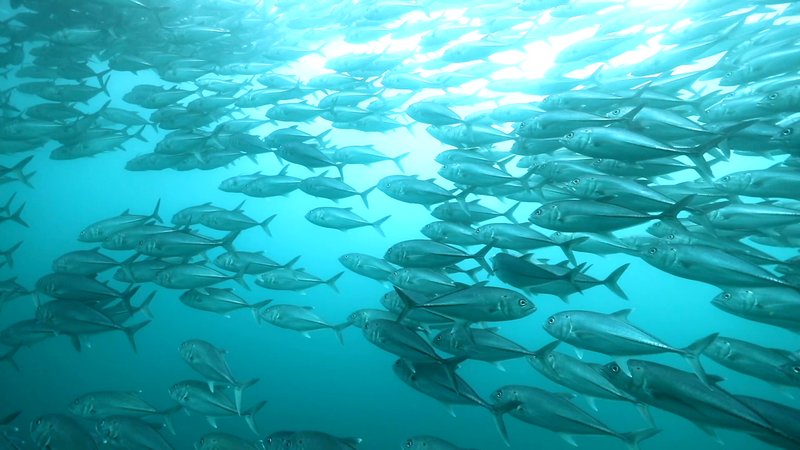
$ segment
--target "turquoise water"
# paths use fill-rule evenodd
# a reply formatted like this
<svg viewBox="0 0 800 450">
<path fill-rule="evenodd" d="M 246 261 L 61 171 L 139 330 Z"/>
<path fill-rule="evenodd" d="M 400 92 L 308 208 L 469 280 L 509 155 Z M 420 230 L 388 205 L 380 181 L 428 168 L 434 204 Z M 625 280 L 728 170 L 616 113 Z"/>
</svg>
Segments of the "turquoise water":
<svg viewBox="0 0 800 450">
<path fill-rule="evenodd" d="M 61 335 L 21 350 L 13 357 L 20 371 L 8 364 L 0 364 L 0 416 L 20 409 L 22 413 L 6 431 L 23 448 L 32 448 L 27 425 L 36 417 L 50 413 L 67 413 L 66 406 L 79 395 L 98 390 L 137 391 L 158 409 L 175 406 L 166 389 L 179 381 L 199 378 L 183 361 L 177 347 L 186 339 L 203 339 L 226 350 L 229 366 L 237 379 L 261 379 L 243 395 L 245 408 L 265 399 L 268 405 L 255 416 L 260 434 L 255 436 L 239 417 L 220 418 L 219 429 L 254 441 L 278 430 L 318 430 L 337 435 L 363 438 L 362 449 L 398 449 L 409 435 L 435 434 L 463 447 L 487 450 L 504 448 L 488 412 L 473 406 L 454 406 L 455 418 L 442 405 L 405 385 L 391 370 L 396 357 L 368 343 L 357 328 L 345 329 L 343 346 L 329 330 L 312 331 L 311 337 L 255 321 L 248 310 L 234 311 L 229 318 L 188 308 L 178 300 L 182 291 L 144 284 L 133 303 L 155 289 L 151 322 L 136 336 L 139 352 L 134 354 L 122 332 L 88 336 L 88 347 L 77 353 L 68 338 Z M 35 155 L 27 170 L 36 171 L 31 188 L 15 183 L 0 185 L 0 204 L 16 192 L 15 206 L 25 201 L 23 216 L 29 227 L 0 222 L 0 249 L 23 240 L 12 267 L 0 267 L 0 280 L 12 277 L 31 290 L 39 278 L 51 271 L 52 261 L 64 253 L 96 246 L 76 240 L 85 226 L 128 210 L 148 215 L 158 200 L 166 223 L 180 209 L 208 202 L 231 210 L 244 199 L 244 212 L 258 221 L 276 213 L 269 237 L 256 227 L 242 233 L 235 241 L 236 250 L 260 251 L 281 264 L 300 254 L 298 266 L 326 280 L 344 269 L 336 258 L 345 253 L 359 252 L 381 257 L 394 242 L 423 238 L 419 230 L 433 219 L 423 206 L 401 203 L 376 190 L 369 194 L 369 209 L 356 196 L 335 203 L 296 191 L 287 196 L 260 199 L 218 190 L 219 182 L 235 175 L 255 173 L 276 174 L 284 165 L 271 154 L 260 155 L 253 161 L 242 157 L 228 167 L 211 170 L 134 172 L 125 170 L 127 160 L 152 150 L 167 131 L 144 131 L 145 142 L 130 140 L 119 150 L 67 161 L 48 160 L 54 141 L 25 154 L 0 154 L 0 165 L 11 166 L 27 154 Z M 765 346 L 795 350 L 800 342 L 794 333 L 725 314 L 709 303 L 721 289 L 661 272 L 631 255 L 599 256 L 577 252 L 578 261 L 590 264 L 588 273 L 601 279 L 624 262 L 632 264 L 619 282 L 630 299 L 626 302 L 601 286 L 587 291 L 565 304 L 553 296 L 530 296 L 538 308 L 535 314 L 513 322 L 495 324 L 505 336 L 532 350 L 553 340 L 541 327 L 550 314 L 568 309 L 612 312 L 632 307 L 631 321 L 678 348 L 714 331 Z M 307 305 L 329 323 L 339 323 L 358 308 L 380 308 L 379 299 L 388 289 L 381 284 L 348 271 L 337 283 L 339 294 L 323 285 L 301 292 L 265 290 L 248 277 L 249 291 L 229 280 L 219 286 L 230 287 L 250 303 L 272 298 L 275 304 Z M 378 134 L 335 128 L 328 137 L 334 146 L 370 144 L 389 156 L 411 153 L 403 162 L 406 172 L 451 188 L 452 184 L 437 175 L 434 157 L 447 147 L 428 134 L 423 123 L 412 127 Z M 457 372 L 485 398 L 502 385 L 527 384 L 558 392 L 567 391 L 538 374 L 524 359 L 502 362 L 502 369 L 480 361 L 465 361 Z M 653 408 L 652 415 L 662 432 L 642 444 L 642 449 L 715 448 L 714 440 L 683 418 Z M 317 206 L 347 206 L 370 221 L 391 214 L 384 226 L 385 238 L 369 227 L 344 232 L 312 226 L 303 216 Z M 91 113 L 111 99 L 113 106 L 149 115 L 148 111 L 120 100 L 135 84 L 165 84 L 150 70 L 136 74 L 112 72 L 108 81 L 109 96 L 100 95 L 78 108 Z M 704 357 L 706 371 L 723 376 L 729 391 L 796 405 L 787 393 L 756 379 L 735 373 Z M 511 449 L 563 449 L 572 448 L 556 434 L 507 417 Z M 648 427 L 632 405 L 599 400 L 596 416 L 616 430 L 631 431 Z M 162 433 L 175 449 L 191 448 L 195 441 L 213 429 L 201 415 L 174 414 L 175 435 Z M 279 72 L 305 81 L 322 69 L 317 62 L 346 48 L 340 40 L 347 27 L 325 31 L 334 43 L 310 59 L 283 64 Z M 345 180 L 360 192 L 375 185 L 381 178 L 399 173 L 390 161 L 345 168 Z M 30 295 L 1 305 L 0 328 L 34 316 L 37 304 Z M 476 93 L 498 100 L 456 109 L 462 116 L 479 109 L 538 98 L 476 89 Z M 713 168 L 717 176 L 745 168 L 769 166 L 763 159 L 736 154 Z M 746 434 L 720 429 L 725 449 L 771 448 Z M 623 448 L 621 441 L 605 436 L 576 436 L 581 448 Z M 20 111 L 40 101 L 35 96 L 14 92 L 11 102 Z M 685 362 L 674 354 L 646 358 L 689 371 Z M 516 202 L 483 196 L 480 203 L 502 212 Z M 564 255 L 555 247 L 535 251 L 536 257 L 559 263 Z M 330 128 L 329 122 L 321 119 L 299 127 L 313 135 Z M 522 203 L 514 216 L 523 223 L 539 203 Z M 420 20 L 405 24 L 424 33 L 439 22 Z M 303 167 L 291 164 L 288 175 L 304 178 L 315 174 Z M 768 249 L 778 259 L 795 255 L 796 248 Z M 0 83 L 5 90 L 23 81 L 12 74 Z M 264 137 L 279 125 L 267 124 L 250 133 Z M 587 361 L 607 363 L 610 357 L 586 352 Z M 645 235 L 643 226 L 623 231 L 620 235 Z M 265 107 L 246 111 L 247 116 L 263 118 Z M 292 11 L 293 6 L 282 2 L 269 12 Z M 225 233 L 197 227 L 205 235 L 222 237 Z M 480 273 L 492 286 L 504 286 L 498 279 Z M 400 109 L 394 116 L 403 123 L 412 122 Z M 130 252 L 104 252 L 120 261 Z M 442 90 L 420 90 L 420 96 L 440 94 Z M 518 177 L 525 172 L 511 164 L 508 170 Z M 307 98 L 312 105 L 324 95 L 316 93 Z M 4 18 L 14 14 L 8 4 L 3 6 Z M 458 9 L 443 2 L 430 8 Z M 316 49 L 316 39 L 298 43 Z M 91 66 L 101 71 L 104 62 L 92 60 Z M 498 127 L 511 133 L 514 124 L 507 123 Z M 454 278 L 466 284 L 470 279 L 458 273 Z M 580 396 L 573 401 L 590 411 Z M 207 254 L 211 260 L 221 251 L 216 248 Z M 544 37 L 534 34 L 526 38 L 540 42 Z M 122 290 L 126 285 L 112 280 L 111 285 Z M 508 141 L 494 148 L 508 150 Z M 684 171 L 675 178 L 693 178 Z M 97 279 L 111 279 L 108 271 Z M 592 15 L 580 17 L 591 24 Z M 559 350 L 572 352 L 565 343 Z M 460 266 L 473 268 L 469 260 Z M 92 422 L 82 421 L 88 431 Z"/>
</svg>

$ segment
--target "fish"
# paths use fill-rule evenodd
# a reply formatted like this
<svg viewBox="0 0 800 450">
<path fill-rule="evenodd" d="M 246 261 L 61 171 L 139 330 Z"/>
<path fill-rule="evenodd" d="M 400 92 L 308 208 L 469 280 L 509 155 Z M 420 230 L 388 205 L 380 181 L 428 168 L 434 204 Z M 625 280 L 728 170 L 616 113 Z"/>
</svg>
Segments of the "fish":
<svg viewBox="0 0 800 450">
<path fill-rule="evenodd" d="M 163 436 L 148 423 L 138 418 L 127 416 L 110 416 L 102 419 L 96 424 L 96 429 L 104 441 L 112 446 L 122 448 L 130 448 L 141 447 L 150 448 L 156 450 L 172 450 L 173 448 Z"/>
<path fill-rule="evenodd" d="M 254 379 L 242 382 L 238 382 L 234 379 L 225 357 L 227 351 L 215 347 L 206 341 L 199 339 L 193 339 L 182 342 L 179 347 L 180 353 L 186 363 L 194 370 L 207 379 L 210 391 L 214 393 L 215 385 L 221 385 L 233 387 L 235 404 L 238 411 L 241 411 L 242 395 L 243 390 L 253 385 L 260 380 Z"/>
<path fill-rule="evenodd" d="M 443 439 L 434 436 L 424 435 L 415 435 L 406 439 L 401 448 L 412 450 L 475 450 L 473 449 L 468 449 L 457 446 Z"/>
<path fill-rule="evenodd" d="M 330 324 L 324 321 L 313 312 L 314 307 L 287 304 L 270 306 L 259 312 L 259 316 L 266 322 L 279 327 L 294 330 L 299 332 L 306 337 L 311 337 L 307 332 L 322 329 L 330 329 L 334 331 L 340 343 L 343 343 L 343 337 L 341 331 L 347 328 L 351 323 L 345 322 L 335 325 Z"/>
<path fill-rule="evenodd" d="M 305 217 L 309 222 L 322 227 L 336 229 L 343 231 L 355 228 L 370 226 L 374 228 L 381 236 L 386 236 L 381 227 L 381 225 L 392 216 L 390 215 L 385 216 L 373 222 L 370 222 L 353 212 L 351 208 L 317 207 L 306 213 Z"/>
<path fill-rule="evenodd" d="M 574 446 L 572 434 L 606 435 L 615 437 L 623 441 L 629 448 L 637 449 L 640 442 L 657 434 L 662 430 L 655 428 L 646 429 L 635 432 L 621 433 L 613 430 L 597 419 L 576 406 L 570 401 L 572 396 L 552 393 L 536 387 L 517 385 L 508 385 L 496 390 L 491 397 L 495 405 L 502 407 L 508 405 L 517 405 L 509 409 L 509 414 L 527 423 L 552 430 L 557 433 L 568 443 Z"/>
<path fill-rule="evenodd" d="M 625 309 L 610 314 L 606 314 L 589 311 L 563 311 L 550 316 L 544 324 L 545 330 L 553 337 L 581 348 L 598 352 L 613 356 L 629 356 L 670 352 L 683 356 L 701 379 L 706 380 L 705 370 L 701 366 L 698 357 L 717 337 L 717 333 L 711 334 L 696 341 L 685 348 L 672 347 L 632 324 L 628 320 L 631 309 Z"/>
<path fill-rule="evenodd" d="M 254 417 L 266 404 L 266 401 L 260 401 L 247 410 L 239 410 L 234 403 L 221 389 L 211 392 L 205 382 L 193 380 L 187 380 L 176 383 L 169 388 L 169 396 L 185 409 L 205 416 L 211 426 L 217 429 L 216 417 L 239 416 L 243 418 L 252 432 L 259 436 Z"/>
<path fill-rule="evenodd" d="M 30 431 L 32 440 L 35 445 L 40 448 L 50 448 L 54 450 L 80 448 L 90 450 L 96 450 L 98 445 L 90 432 L 83 427 L 79 422 L 68 416 L 61 414 L 46 414 L 33 419 L 30 424 Z"/>
</svg>

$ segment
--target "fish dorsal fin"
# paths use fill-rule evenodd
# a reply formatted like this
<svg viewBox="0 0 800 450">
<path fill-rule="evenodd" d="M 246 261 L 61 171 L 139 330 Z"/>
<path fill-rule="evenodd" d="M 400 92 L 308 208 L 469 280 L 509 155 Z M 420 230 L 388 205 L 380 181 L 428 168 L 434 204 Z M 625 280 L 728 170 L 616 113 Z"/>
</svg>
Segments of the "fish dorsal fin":
<svg viewBox="0 0 800 450">
<path fill-rule="evenodd" d="M 617 319 L 622 320 L 627 322 L 628 321 L 628 317 L 632 310 L 633 309 L 627 308 L 629 309 L 625 309 L 609 314 L 613 317 Z"/>
<path fill-rule="evenodd" d="M 345 437 L 347 438 L 341 438 L 340 441 L 342 443 L 348 447 L 353 448 L 351 449 L 356 449 L 358 445 L 362 442 L 362 438 L 349 437 Z"/>
<path fill-rule="evenodd" d="M 573 400 L 576 396 L 576 394 L 565 392 L 559 392 L 557 393 L 553 393 L 557 396 L 560 397 L 569 401 Z"/>
<path fill-rule="evenodd" d="M 312 306 L 301 306 L 302 309 L 309 311 L 313 311 L 314 309 L 314 307 Z"/>
<path fill-rule="evenodd" d="M 716 375 L 712 375 L 708 374 L 707 376 L 706 374 L 706 380 L 710 385 L 714 385 L 718 383 L 722 382 L 726 380 L 724 377 Z"/>
</svg>

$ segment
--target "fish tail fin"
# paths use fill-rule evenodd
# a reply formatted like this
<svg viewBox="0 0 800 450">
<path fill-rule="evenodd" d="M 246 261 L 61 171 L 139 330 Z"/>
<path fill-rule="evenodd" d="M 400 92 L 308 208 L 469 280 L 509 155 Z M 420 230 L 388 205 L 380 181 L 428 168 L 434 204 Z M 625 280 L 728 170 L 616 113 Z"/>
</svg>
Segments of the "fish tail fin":
<svg viewBox="0 0 800 450">
<path fill-rule="evenodd" d="M 513 215 L 516 210 L 521 204 L 521 202 L 517 202 L 516 204 L 511 207 L 501 215 L 505 217 L 511 222 L 515 224 L 519 223 L 515 217 Z"/>
<path fill-rule="evenodd" d="M 135 340 L 135 334 L 145 326 L 151 322 L 151 320 L 147 320 L 138 324 L 128 327 L 123 328 L 123 332 L 124 331 L 130 343 L 134 353 L 138 353 L 138 351 Z"/>
<path fill-rule="evenodd" d="M 471 269 L 464 271 L 464 275 L 465 273 L 474 283 L 478 283 L 479 279 L 478 281 L 477 275 L 481 269 L 484 269 L 480 266 L 478 266 Z"/>
<path fill-rule="evenodd" d="M 675 224 L 677 222 L 677 227 L 683 228 L 683 226 L 677 221 L 677 217 L 680 212 L 687 209 L 696 196 L 696 194 L 691 194 L 684 197 L 680 200 L 675 203 L 661 213 L 655 216 L 654 219 L 659 219 L 667 221 L 671 224 Z"/>
<path fill-rule="evenodd" d="M 492 247 L 488 245 L 476 253 L 470 256 L 471 258 L 476 260 L 476 261 L 489 275 L 494 273 L 492 269 L 486 260 L 485 257 Z"/>
<path fill-rule="evenodd" d="M 285 268 L 292 268 L 292 267 L 301 257 L 301 255 L 298 255 L 280 267 Z"/>
<path fill-rule="evenodd" d="M 143 125 L 133 135 L 129 135 L 130 138 L 133 138 L 143 142 L 148 142 L 148 141 L 143 135 L 143 133 L 147 127 L 147 125 Z"/>
<path fill-rule="evenodd" d="M 233 254 L 236 254 L 236 251 L 233 245 L 234 240 L 238 237 L 241 231 L 230 231 L 220 242 L 220 244 L 224 249 Z"/>
<path fill-rule="evenodd" d="M 359 194 L 365 206 L 365 207 L 369 208 L 368 198 L 368 194 L 372 192 L 376 187 L 377 189 L 377 185 L 371 187 L 360 193 Z"/>
<path fill-rule="evenodd" d="M 10 213 L 10 211 L 11 205 L 17 194 L 15 191 L 10 197 L 2 208 L 0 208 L 0 212 L 3 212 Z"/>
<path fill-rule="evenodd" d="M 29 178 L 36 172 L 32 172 L 31 174 L 27 175 L 24 173 L 24 169 L 31 160 L 32 160 L 33 156 L 28 156 L 20 161 L 12 167 L 11 167 L 10 171 L 17 175 L 20 181 L 22 181 L 25 185 L 29 187 L 33 187 L 29 180 Z"/>
<path fill-rule="evenodd" d="M 29 226 L 21 216 L 21 214 L 24 209 L 27 203 L 23 203 L 12 215 L 6 219 L 11 220 L 18 223 L 23 226 L 27 228 L 29 228 Z"/>
<path fill-rule="evenodd" d="M 260 324 L 261 320 L 260 309 L 265 306 L 269 305 L 273 300 L 271 299 L 267 299 L 250 305 L 249 307 L 257 323 Z"/>
<path fill-rule="evenodd" d="M 391 159 L 401 173 L 405 173 L 405 171 L 401 163 L 401 159 L 402 160 L 409 155 L 410 155 L 410 152 L 407 152 L 392 158 Z"/>
<path fill-rule="evenodd" d="M 622 265 L 616 269 L 603 280 L 603 284 L 610 290 L 618 296 L 624 300 L 628 300 L 628 297 L 622 289 L 618 284 L 618 282 L 621 276 L 626 270 L 630 266 L 630 262 Z"/>
<path fill-rule="evenodd" d="M 320 145 L 325 146 L 327 145 L 327 142 L 323 139 L 332 131 L 332 127 L 331 129 L 326 130 L 315 137 L 314 138 Z"/>
<path fill-rule="evenodd" d="M 639 443 L 644 440 L 654 436 L 658 434 L 661 430 L 657 428 L 650 428 L 646 429 L 633 432 L 622 433 L 618 436 L 623 440 L 630 450 L 639 450 Z"/>
<path fill-rule="evenodd" d="M 270 231 L 268 226 L 271 221 L 277 216 L 277 214 L 273 214 L 267 218 L 259 224 L 266 234 L 271 237 L 272 236 L 271 231 Z"/>
<path fill-rule="evenodd" d="M 4 355 L 0 356 L 0 362 L 7 362 L 13 366 L 17 371 L 20 371 L 20 369 L 13 357 L 20 347 L 17 346 L 4 354 Z"/>
<path fill-rule="evenodd" d="M 130 283 L 134 283 L 135 277 L 130 267 L 141 254 L 142 253 L 136 252 L 134 254 L 119 263 L 120 268 L 130 282 Z"/>
<path fill-rule="evenodd" d="M 344 345 L 344 341 L 342 333 L 342 329 L 343 330 L 350 326 L 351 324 L 352 323 L 346 321 L 336 325 L 332 325 L 330 328 L 334 331 L 340 343 L 340 344 Z"/>
<path fill-rule="evenodd" d="M 692 367 L 694 371 L 704 384 L 709 385 L 709 377 L 700 363 L 699 356 L 717 337 L 719 333 L 713 333 L 700 339 L 699 339 L 683 349 L 682 350 L 682 355 Z"/>
<path fill-rule="evenodd" d="M 581 274 L 588 269 L 587 263 L 582 263 L 570 270 L 561 277 L 569 282 L 579 293 L 583 293 L 583 287 L 577 282 L 576 277 Z"/>
<path fill-rule="evenodd" d="M 688 158 L 694 163 L 694 169 L 702 179 L 709 182 L 713 181 L 714 177 L 710 164 L 705 159 L 702 154 L 687 154 Z"/>
<path fill-rule="evenodd" d="M 135 308 L 135 312 L 143 311 L 148 318 L 152 319 L 154 316 L 152 312 L 149 307 L 152 301 L 155 296 L 157 291 L 153 291 L 147 296 L 140 306 Z"/>
<path fill-rule="evenodd" d="M 335 166 L 337 169 L 339 173 L 340 177 L 341 180 L 345 180 L 344 179 L 343 169 L 345 165 L 344 163 L 336 163 Z"/>
<path fill-rule="evenodd" d="M 372 223 L 371 224 L 372 227 L 376 229 L 376 230 L 380 235 L 384 237 L 386 236 L 381 227 L 382 224 L 392 216 L 388 215 Z"/>
<path fill-rule="evenodd" d="M 0 251 L 0 253 L 6 261 L 8 263 L 9 267 L 13 268 L 14 262 L 13 257 L 13 253 L 22 245 L 23 241 L 19 241 L 7 250 Z"/>
<path fill-rule="evenodd" d="M 337 286 L 336 287 L 336 282 L 344 273 L 344 271 L 338 273 L 329 279 L 324 281 L 324 283 L 331 287 L 336 293 L 340 292 Z"/>
<path fill-rule="evenodd" d="M 242 395 L 244 390 L 254 385 L 260 381 L 260 378 L 255 378 L 241 383 L 237 383 L 233 385 L 235 405 L 237 411 L 241 416 L 242 412 L 241 408 L 242 402 Z"/>
<path fill-rule="evenodd" d="M 413 309 L 417 307 L 418 303 L 411 298 L 405 291 L 395 286 L 394 289 L 397 294 L 403 305 L 403 308 L 398 315 L 396 321 L 399 323 L 403 321 Z"/>
<path fill-rule="evenodd" d="M 585 236 L 584 237 L 580 237 L 556 244 L 560 247 L 563 252 L 572 265 L 577 265 L 577 263 L 573 251 L 573 247 L 586 241 L 590 238 Z"/>
<path fill-rule="evenodd" d="M 131 301 L 134 295 L 137 293 L 141 286 L 134 286 L 133 284 L 129 284 L 125 291 L 122 292 L 120 298 L 122 302 L 126 307 L 127 311 L 132 314 L 136 312 L 133 307 Z"/>
<path fill-rule="evenodd" d="M 267 402 L 262 400 L 262 401 L 258 403 L 243 414 L 243 416 L 248 426 L 256 435 L 261 436 L 256 426 L 254 418 L 255 414 L 259 411 L 265 406 Z"/>
<path fill-rule="evenodd" d="M 159 216 L 159 212 L 161 201 L 161 199 L 159 198 L 153 212 L 149 217 L 155 220 L 159 223 L 163 223 L 163 219 Z"/>
<path fill-rule="evenodd" d="M 177 405 L 157 412 L 157 415 L 161 416 L 164 422 L 164 426 L 169 430 L 171 434 L 176 435 L 176 433 L 171 419 L 171 415 L 177 413 L 182 409 L 182 405 Z"/>
</svg>

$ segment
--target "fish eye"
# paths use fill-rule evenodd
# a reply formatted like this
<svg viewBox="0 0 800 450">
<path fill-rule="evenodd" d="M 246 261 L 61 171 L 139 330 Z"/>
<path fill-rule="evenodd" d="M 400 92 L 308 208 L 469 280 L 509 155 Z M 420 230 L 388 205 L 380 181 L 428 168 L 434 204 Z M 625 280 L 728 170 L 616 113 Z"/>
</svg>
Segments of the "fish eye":
<svg viewBox="0 0 800 450">
<path fill-rule="evenodd" d="M 675 239 L 675 235 L 673 234 L 669 234 L 668 236 L 667 234 L 667 239 L 669 240 L 673 240 Z"/>
<path fill-rule="evenodd" d="M 580 180 L 581 179 L 577 178 L 571 181 L 573 182 L 570 182 L 574 185 L 578 185 L 580 184 Z"/>
<path fill-rule="evenodd" d="M 731 78 L 733 76 L 733 72 L 731 71 L 729 72 L 728 72 L 723 76 L 726 78 Z"/>
<path fill-rule="evenodd" d="M 721 178 L 720 181 L 725 182 L 731 181 L 730 180 L 730 176 L 725 176 Z"/>
<path fill-rule="evenodd" d="M 780 96 L 779 95 L 778 93 L 773 93 L 769 95 L 768 98 L 772 100 L 776 99 Z"/>
<path fill-rule="evenodd" d="M 547 321 L 547 323 L 551 325 L 555 323 L 556 321 L 556 320 L 554 316 L 550 316 Z"/>
<path fill-rule="evenodd" d="M 574 132 L 570 132 L 565 135 L 566 140 L 567 139 L 570 139 L 574 137 Z"/>
<path fill-rule="evenodd" d="M 410 439 L 408 439 L 405 444 L 406 449 L 407 448 L 411 448 L 413 444 L 413 441 Z"/>
<path fill-rule="evenodd" d="M 534 212 L 534 215 L 539 216 L 543 215 L 542 214 L 542 209 L 540 208 L 538 209 Z"/>
<path fill-rule="evenodd" d="M 615 364 L 611 366 L 611 371 L 616 374 L 617 373 L 620 371 L 620 367 L 617 365 Z"/>
<path fill-rule="evenodd" d="M 792 367 L 793 372 L 797 374 L 800 374 L 800 366 L 796 365 Z"/>
<path fill-rule="evenodd" d="M 36 424 L 39 425 L 42 423 L 42 419 L 40 418 L 36 420 Z"/>
<path fill-rule="evenodd" d="M 648 251 L 648 254 L 651 255 L 655 255 L 657 253 L 657 249 L 655 247 L 651 247 Z"/>
<path fill-rule="evenodd" d="M 730 293 L 726 292 L 722 295 L 722 297 L 724 300 L 730 300 L 731 298 L 732 297 Z"/>
<path fill-rule="evenodd" d="M 441 335 L 437 335 L 435 338 L 435 342 L 436 341 L 438 342 L 442 340 L 442 336 Z"/>
<path fill-rule="evenodd" d="M 619 110 L 621 109 L 616 109 L 611 112 L 611 115 L 619 115 L 621 111 Z"/>
<path fill-rule="evenodd" d="M 266 443 L 268 444 L 271 444 L 273 440 L 271 437 L 269 437 L 266 439 Z"/>
<path fill-rule="evenodd" d="M 495 397 L 498 398 L 498 399 L 503 397 L 503 392 L 501 390 L 497 390 L 495 394 Z"/>
<path fill-rule="evenodd" d="M 518 306 L 524 307 L 528 304 L 527 303 L 526 299 L 519 299 L 518 304 L 520 305 Z"/>
<path fill-rule="evenodd" d="M 785 128 L 781 133 L 782 136 L 788 136 L 792 134 L 793 133 L 793 129 L 791 128 Z"/>
</svg>

